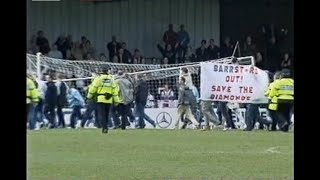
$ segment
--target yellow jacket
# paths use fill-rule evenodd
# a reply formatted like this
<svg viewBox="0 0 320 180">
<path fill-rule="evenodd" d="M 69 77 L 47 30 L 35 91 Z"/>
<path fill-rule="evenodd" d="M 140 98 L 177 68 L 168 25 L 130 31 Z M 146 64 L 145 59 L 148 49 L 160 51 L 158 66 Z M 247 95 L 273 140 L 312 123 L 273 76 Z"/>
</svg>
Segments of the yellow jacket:
<svg viewBox="0 0 320 180">
<path fill-rule="evenodd" d="M 275 81 L 274 84 L 271 89 L 269 93 L 270 98 L 277 97 L 277 101 L 278 103 L 284 100 L 287 101 L 293 101 L 294 99 L 294 80 L 290 78 L 282 78 L 282 79 Z"/>
<path fill-rule="evenodd" d="M 27 98 L 26 96 L 27 104 L 33 103 L 37 103 L 39 100 L 39 92 L 36 87 L 34 82 L 29 78 L 27 78 L 26 94 Z"/>
<path fill-rule="evenodd" d="M 119 92 L 119 88 L 115 82 L 114 83 L 114 79 L 112 75 L 101 75 L 93 80 L 93 81 L 89 88 L 87 98 L 90 99 L 94 99 L 97 103 L 116 104 L 119 102 L 119 96 L 118 98 Z"/>
<path fill-rule="evenodd" d="M 274 81 L 275 82 L 270 83 L 268 89 L 265 93 L 264 95 L 270 100 L 270 102 L 268 106 L 269 111 L 270 110 L 272 110 L 276 111 L 278 107 L 278 100 L 277 95 L 276 97 L 273 93 L 272 95 L 272 89 L 274 89 L 274 85 L 279 81 L 278 79 Z"/>
</svg>

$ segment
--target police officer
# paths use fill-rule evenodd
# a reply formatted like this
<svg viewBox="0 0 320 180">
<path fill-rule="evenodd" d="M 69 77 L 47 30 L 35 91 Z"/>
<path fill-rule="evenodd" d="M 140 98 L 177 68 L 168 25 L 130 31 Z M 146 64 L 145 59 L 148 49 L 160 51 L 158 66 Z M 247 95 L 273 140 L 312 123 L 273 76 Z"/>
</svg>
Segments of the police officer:
<svg viewBox="0 0 320 180">
<path fill-rule="evenodd" d="M 97 118 L 100 123 L 102 126 L 102 133 L 108 133 L 108 119 L 110 108 L 112 104 L 117 104 L 119 103 L 119 99 L 118 95 L 119 91 L 119 88 L 115 82 L 113 76 L 108 73 L 108 67 L 103 67 L 103 70 L 101 75 L 93 81 L 92 86 L 90 86 L 87 97 L 89 100 L 94 99 L 96 99 L 96 107 L 98 118 Z"/>
<path fill-rule="evenodd" d="M 27 122 L 29 122 L 29 127 L 32 131 L 35 127 L 35 121 L 33 121 L 33 114 L 34 108 L 36 104 L 39 100 L 39 94 L 35 84 L 33 80 L 29 77 L 27 77 L 26 95 L 27 105 Z"/>
<path fill-rule="evenodd" d="M 277 109 L 278 125 L 280 129 L 281 130 L 285 132 L 289 131 L 290 119 L 290 112 L 293 107 L 294 95 L 294 81 L 290 76 L 290 70 L 286 69 L 283 69 L 281 73 L 281 79 L 275 82 L 272 88 L 269 93 L 272 98 L 275 96 L 277 97 L 278 106 Z"/>
<path fill-rule="evenodd" d="M 268 109 L 269 115 L 270 116 L 272 120 L 271 131 L 275 131 L 277 130 L 276 126 L 278 122 L 277 114 L 276 113 L 278 105 L 277 98 L 278 100 L 277 96 L 273 96 L 273 97 L 270 96 L 270 92 L 277 80 L 278 81 L 279 81 L 281 73 L 280 70 L 273 75 L 273 82 L 270 83 L 267 91 L 265 92 L 265 96 L 268 97 L 269 101 Z"/>
</svg>

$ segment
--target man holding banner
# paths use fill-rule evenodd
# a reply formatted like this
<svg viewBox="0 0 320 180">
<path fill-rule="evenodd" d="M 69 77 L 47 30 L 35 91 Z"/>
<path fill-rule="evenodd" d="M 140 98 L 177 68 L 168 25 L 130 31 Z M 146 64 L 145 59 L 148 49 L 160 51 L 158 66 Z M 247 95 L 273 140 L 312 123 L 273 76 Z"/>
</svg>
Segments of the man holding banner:
<svg viewBox="0 0 320 180">
<path fill-rule="evenodd" d="M 268 87 L 269 81 L 268 74 L 264 71 L 258 68 L 251 65 L 227 64 L 222 64 L 211 62 L 201 62 L 201 77 L 200 75 L 201 81 L 200 85 L 201 93 L 201 100 L 213 101 L 217 101 L 219 102 L 218 106 L 221 110 L 226 119 L 227 123 L 230 127 L 228 128 L 233 128 L 231 117 L 228 116 L 227 102 L 234 103 L 252 103 L 256 104 L 267 103 L 268 99 L 264 95 L 264 94 Z"/>
</svg>

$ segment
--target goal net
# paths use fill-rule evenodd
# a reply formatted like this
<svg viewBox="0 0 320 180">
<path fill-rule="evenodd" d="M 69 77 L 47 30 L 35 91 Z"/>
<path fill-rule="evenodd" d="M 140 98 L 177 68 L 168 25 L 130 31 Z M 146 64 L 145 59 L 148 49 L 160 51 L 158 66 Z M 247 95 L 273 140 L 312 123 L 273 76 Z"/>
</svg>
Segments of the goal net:
<svg viewBox="0 0 320 180">
<path fill-rule="evenodd" d="M 67 83 L 83 81 L 83 84 L 88 85 L 94 74 L 99 74 L 104 66 L 108 66 L 114 73 L 121 70 L 128 74 L 134 80 L 137 74 L 143 74 L 148 84 L 151 102 L 150 106 L 155 107 L 176 107 L 176 101 L 178 97 L 178 89 L 177 87 L 182 68 L 187 68 L 192 80 L 192 83 L 200 94 L 200 63 L 196 62 L 179 64 L 170 64 L 166 65 L 154 64 L 124 64 L 95 61 L 82 60 L 80 61 L 57 59 L 44 56 L 39 54 L 35 55 L 27 54 L 27 72 L 31 73 L 37 76 L 37 78 L 41 78 L 44 73 L 53 74 L 58 73 L 64 75 L 63 81 L 70 81 Z M 253 63 L 253 56 L 247 57 L 239 57 L 238 60 L 239 64 L 248 65 Z M 209 60 L 218 63 L 231 63 L 233 58 L 231 57 L 228 57 L 219 59 Z M 171 103 L 167 103 L 166 99 L 172 99 Z"/>
</svg>

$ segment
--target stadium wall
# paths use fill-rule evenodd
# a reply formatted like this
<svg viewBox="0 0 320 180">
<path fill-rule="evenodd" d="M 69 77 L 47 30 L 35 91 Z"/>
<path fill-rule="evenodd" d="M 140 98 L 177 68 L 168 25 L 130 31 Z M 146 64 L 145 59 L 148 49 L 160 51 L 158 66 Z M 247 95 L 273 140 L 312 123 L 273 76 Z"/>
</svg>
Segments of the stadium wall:
<svg viewBox="0 0 320 180">
<path fill-rule="evenodd" d="M 82 2 L 79 0 L 62 0 L 58 2 L 42 2 L 27 0 L 27 32 L 28 38 L 39 30 L 43 30 L 51 45 L 61 33 L 69 33 L 73 35 L 73 40 L 80 40 L 82 34 L 86 36 L 96 48 L 99 53 L 103 52 L 107 54 L 106 43 L 111 42 L 111 35 L 116 35 L 118 39 L 127 42 L 128 48 L 132 51 L 136 48 L 140 49 L 144 55 L 161 57 L 156 47 L 156 41 L 162 42 L 162 34 L 167 30 L 169 22 L 174 24 L 174 29 L 178 32 L 179 25 L 184 24 L 187 31 L 189 32 L 191 40 L 190 45 L 194 47 L 198 47 L 202 39 L 214 38 L 219 45 L 220 33 L 220 9 L 219 0 L 126 0 L 100 3 Z"/>
</svg>

